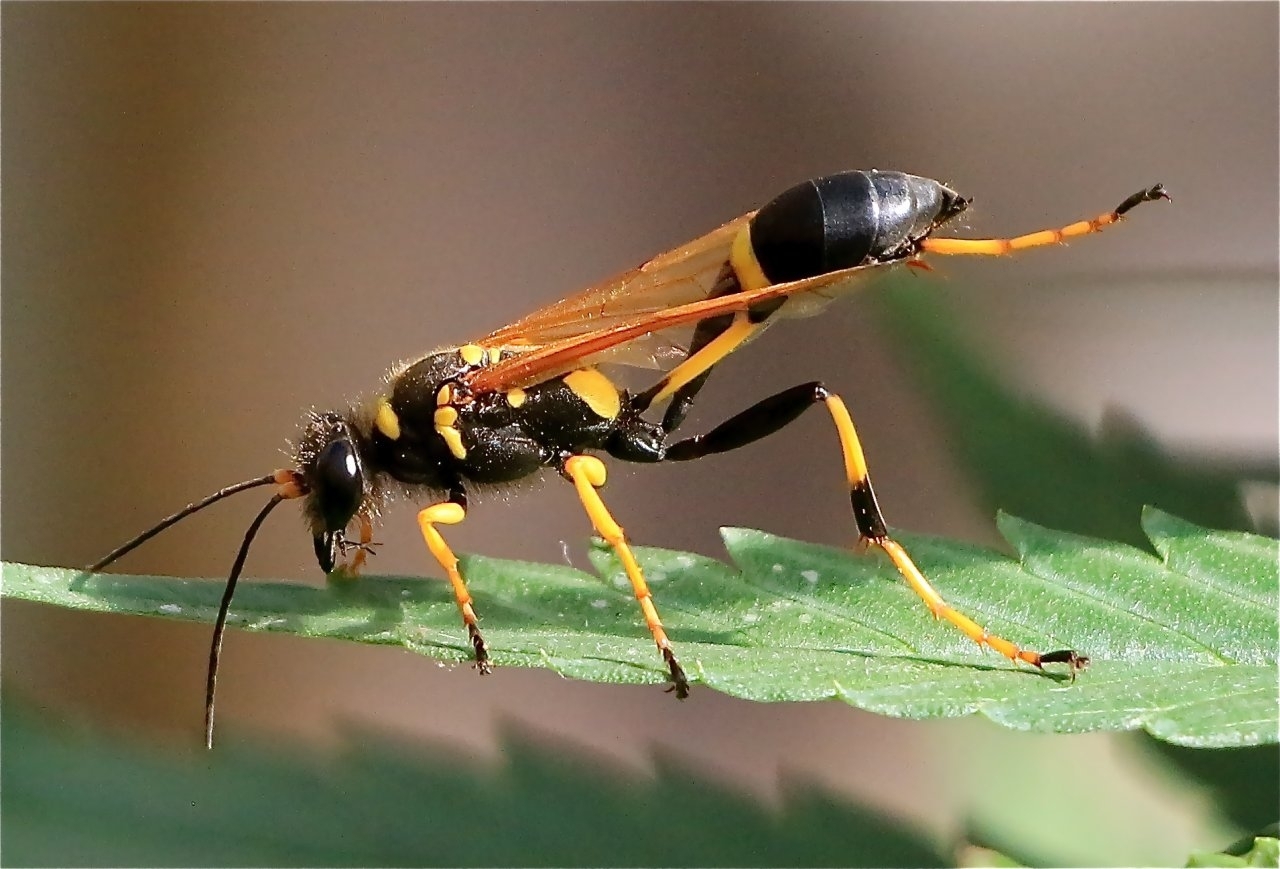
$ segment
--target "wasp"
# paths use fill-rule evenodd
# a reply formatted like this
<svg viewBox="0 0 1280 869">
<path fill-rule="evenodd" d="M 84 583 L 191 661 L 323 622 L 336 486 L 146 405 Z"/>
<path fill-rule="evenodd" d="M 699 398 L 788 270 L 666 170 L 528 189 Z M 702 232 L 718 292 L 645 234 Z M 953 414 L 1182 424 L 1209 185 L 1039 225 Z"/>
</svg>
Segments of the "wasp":
<svg viewBox="0 0 1280 869">
<path fill-rule="evenodd" d="M 857 536 L 885 554 L 934 615 L 1011 660 L 1043 669 L 1046 664 L 1066 664 L 1072 678 L 1089 660 L 1076 650 L 1032 651 L 991 633 L 945 602 L 890 533 L 874 493 L 862 446 L 845 402 L 818 380 L 772 394 L 703 434 L 682 437 L 676 434 L 715 366 L 780 319 L 811 316 L 873 275 L 901 264 L 926 268 L 924 255 L 1003 255 L 1102 231 L 1141 203 L 1170 198 L 1162 184 L 1143 189 L 1098 217 L 1010 238 L 962 239 L 934 235 L 968 209 L 972 201 L 936 180 L 895 171 L 864 170 L 840 173 L 800 183 L 764 205 L 686 244 L 472 342 L 436 351 L 391 369 L 381 390 L 344 410 L 310 415 L 293 449 L 292 466 L 224 488 L 178 511 L 90 566 L 99 571 L 162 530 L 223 498 L 254 487 L 274 486 L 274 492 L 247 529 L 226 583 L 211 642 L 206 688 L 205 741 L 212 748 L 216 678 L 229 607 L 255 535 L 271 511 L 284 500 L 299 500 L 321 570 L 358 572 L 371 550 L 375 520 L 393 497 L 406 494 L 428 504 L 416 516 L 425 544 L 449 580 L 480 673 L 491 673 L 489 654 L 469 589 L 442 531 L 466 519 L 469 487 L 510 483 L 552 469 L 574 487 L 593 528 L 612 548 L 624 568 L 677 698 L 687 697 L 690 684 L 622 527 L 599 495 L 608 475 L 601 455 L 632 463 L 686 462 L 736 449 L 776 433 L 813 406 L 824 407 L 836 428 Z M 650 387 L 634 393 L 615 384 L 600 368 L 615 362 L 664 371 Z"/>
</svg>

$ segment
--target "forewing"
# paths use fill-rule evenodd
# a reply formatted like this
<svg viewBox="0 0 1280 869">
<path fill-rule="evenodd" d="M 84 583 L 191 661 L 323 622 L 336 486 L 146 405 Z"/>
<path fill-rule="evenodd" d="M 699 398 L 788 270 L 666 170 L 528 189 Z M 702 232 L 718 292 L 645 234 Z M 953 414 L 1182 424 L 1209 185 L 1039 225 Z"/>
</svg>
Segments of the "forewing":
<svg viewBox="0 0 1280 869">
<path fill-rule="evenodd" d="M 787 302 L 769 319 L 812 316 L 833 299 L 856 288 L 870 273 L 885 268 L 879 265 L 864 265 L 793 282 L 773 285 L 762 289 L 704 299 L 673 307 L 615 319 L 604 327 L 571 335 L 556 341 L 505 356 L 499 362 L 474 371 L 464 379 L 475 393 L 499 391 L 535 383 L 579 367 L 616 361 L 617 352 L 641 341 L 650 341 L 680 327 L 690 326 L 711 317 L 745 311 L 754 305 L 783 298 Z"/>
<path fill-rule="evenodd" d="M 753 215 L 753 211 L 689 243 L 656 257 L 605 282 L 539 310 L 510 325 L 496 331 L 477 342 L 482 346 L 533 350 L 562 342 L 707 298 L 727 265 L 732 241 Z M 678 339 L 668 336 L 666 340 L 638 341 L 610 361 L 656 368 L 665 356 L 677 354 Z"/>
</svg>

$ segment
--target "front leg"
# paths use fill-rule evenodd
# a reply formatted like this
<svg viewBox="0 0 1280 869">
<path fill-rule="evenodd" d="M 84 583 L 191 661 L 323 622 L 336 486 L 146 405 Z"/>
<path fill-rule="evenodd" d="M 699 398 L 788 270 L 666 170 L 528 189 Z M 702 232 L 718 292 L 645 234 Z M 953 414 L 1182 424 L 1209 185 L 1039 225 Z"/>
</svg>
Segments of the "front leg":
<svg viewBox="0 0 1280 869">
<path fill-rule="evenodd" d="M 478 626 L 478 621 L 472 605 L 472 599 L 458 567 L 458 559 L 436 528 L 438 524 L 453 525 L 463 522 L 466 515 L 466 493 L 459 487 L 451 492 L 448 500 L 424 508 L 418 515 L 418 523 L 427 547 L 444 570 L 451 584 L 457 605 L 467 628 L 470 641 L 474 649 L 476 667 L 482 675 L 492 673 L 487 647 Z"/>
<path fill-rule="evenodd" d="M 375 554 L 375 549 L 379 544 L 373 540 L 373 522 L 366 514 L 358 514 L 356 520 L 359 526 L 359 541 L 353 542 L 344 535 L 334 537 L 334 542 L 338 553 L 345 559 L 350 552 L 354 551 L 350 561 L 336 566 L 330 575 L 345 578 L 356 579 L 366 563 L 368 556 Z"/>
<path fill-rule="evenodd" d="M 652 636 L 668 667 L 671 681 L 677 697 L 683 699 L 689 695 L 689 685 L 685 672 L 678 661 L 658 615 L 642 572 L 628 544 L 623 530 L 610 513 L 596 490 L 605 484 L 607 474 L 604 464 L 595 456 L 573 455 L 566 458 L 561 465 L 561 473 L 573 483 L 582 504 L 597 533 L 608 542 L 623 565 Z"/>
</svg>

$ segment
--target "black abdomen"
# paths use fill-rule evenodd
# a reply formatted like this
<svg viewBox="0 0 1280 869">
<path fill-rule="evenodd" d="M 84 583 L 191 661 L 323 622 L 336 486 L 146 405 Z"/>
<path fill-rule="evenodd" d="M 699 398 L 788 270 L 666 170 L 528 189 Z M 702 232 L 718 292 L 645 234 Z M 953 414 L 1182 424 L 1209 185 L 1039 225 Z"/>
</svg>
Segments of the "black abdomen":
<svg viewBox="0 0 1280 869">
<path fill-rule="evenodd" d="M 903 173 L 861 169 L 807 181 L 786 191 L 759 210 L 750 225 L 751 248 L 766 278 L 773 283 L 788 282 L 860 265 L 890 261 L 913 254 L 915 244 L 940 223 L 964 210 L 968 202 L 938 181 Z"/>
</svg>

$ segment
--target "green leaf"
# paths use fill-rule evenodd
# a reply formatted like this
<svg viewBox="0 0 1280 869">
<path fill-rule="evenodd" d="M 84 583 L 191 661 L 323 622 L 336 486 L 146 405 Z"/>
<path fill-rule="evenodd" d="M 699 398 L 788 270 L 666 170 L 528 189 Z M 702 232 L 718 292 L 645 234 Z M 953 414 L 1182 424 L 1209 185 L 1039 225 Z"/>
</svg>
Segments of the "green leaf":
<svg viewBox="0 0 1280 869">
<path fill-rule="evenodd" d="M 1196 851 L 1191 854 L 1186 865 L 1190 867 L 1243 867 L 1275 867 L 1280 865 L 1280 840 L 1273 838 L 1259 837 L 1254 839 L 1251 847 L 1242 854 L 1236 854 L 1220 852 Z"/>
<path fill-rule="evenodd" d="M 1019 869 L 1027 865 L 999 851 L 977 845 L 970 844 L 959 849 L 957 864 L 964 869 L 1008 869 Z"/>
<path fill-rule="evenodd" d="M 426 746 L 364 730 L 348 733 L 339 752 L 304 752 L 297 746 L 261 745 L 230 739 L 212 755 L 201 748 L 176 754 L 66 728 L 6 695 L 2 722 L 5 757 L 0 771 L 4 866 L 938 866 L 943 860 L 926 835 L 812 785 L 789 784 L 776 805 L 765 804 L 675 758 L 660 757 L 652 774 L 636 774 L 576 749 L 507 728 L 498 745 L 498 764 L 467 758 L 444 746 Z"/>
<path fill-rule="evenodd" d="M 1279 667 L 1277 541 L 1242 533 L 1210 531 L 1150 509 L 1142 522 L 1160 558 L 1122 544 L 1053 531 L 1004 515 L 999 526 L 1021 558 L 1016 561 L 992 550 L 932 538 L 902 536 L 919 565 L 952 604 L 1020 646 L 1043 649 L 1076 648 L 1094 662 L 1075 682 L 1014 665 L 934 620 L 884 560 L 740 529 L 725 529 L 724 538 L 735 567 L 693 554 L 637 549 L 658 606 L 691 680 L 735 696 L 763 701 L 838 700 L 888 715 L 923 719 L 978 713 L 1016 730 L 1064 732 L 1144 729 L 1158 738 L 1187 746 L 1218 747 L 1275 743 L 1280 735 L 1275 690 Z M 494 662 L 500 666 L 543 666 L 570 677 L 603 682 L 663 683 L 665 672 L 640 620 L 628 581 L 610 553 L 597 546 L 593 559 L 602 579 L 565 567 L 470 557 L 464 562 Z M 245 583 L 239 590 L 228 623 L 236 627 L 400 646 L 447 661 L 469 661 L 469 645 L 447 585 L 407 577 L 333 581 L 327 589 L 277 583 Z M 81 609 L 212 622 L 222 583 L 150 577 L 91 575 L 69 570 L 5 565 L 3 595 Z"/>
</svg>

